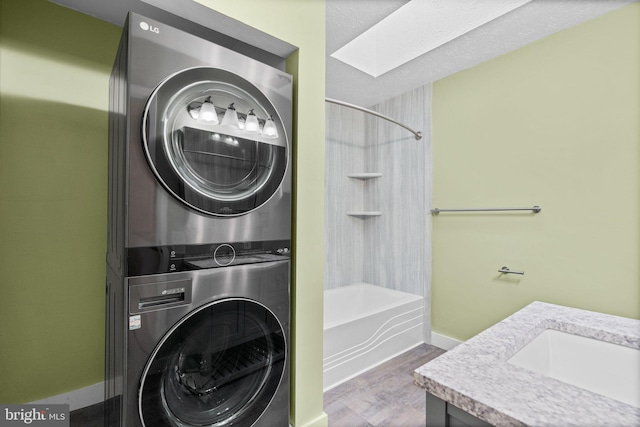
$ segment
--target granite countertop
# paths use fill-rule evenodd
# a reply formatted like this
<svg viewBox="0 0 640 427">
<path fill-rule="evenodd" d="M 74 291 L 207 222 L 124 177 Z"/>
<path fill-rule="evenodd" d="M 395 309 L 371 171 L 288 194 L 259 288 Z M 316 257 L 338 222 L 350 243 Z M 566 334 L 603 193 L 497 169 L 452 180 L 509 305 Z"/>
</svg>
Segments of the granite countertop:
<svg viewBox="0 0 640 427">
<path fill-rule="evenodd" d="M 414 384 L 434 395 L 495 426 L 556 426 L 605 427 L 640 426 L 640 408 L 601 395 L 508 363 L 508 359 L 547 328 L 640 349 L 640 321 L 540 302 L 534 302 L 507 318 L 451 350 L 417 369 L 414 373 Z"/>
</svg>

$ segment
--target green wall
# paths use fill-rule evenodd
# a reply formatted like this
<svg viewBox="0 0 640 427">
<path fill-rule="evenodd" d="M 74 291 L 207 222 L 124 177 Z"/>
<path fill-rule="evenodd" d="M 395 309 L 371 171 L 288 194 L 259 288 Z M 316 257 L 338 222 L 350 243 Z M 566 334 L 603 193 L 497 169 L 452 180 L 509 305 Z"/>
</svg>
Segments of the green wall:
<svg viewBox="0 0 640 427">
<path fill-rule="evenodd" d="M 104 294 L 106 235 L 108 79 L 122 29 L 42 0 L 1 0 L 0 41 L 0 266 L 2 296 L 0 300 L 0 403 L 17 403 L 33 401 L 91 385 L 103 381 L 104 339 Z M 322 342 L 324 131 L 324 0 L 246 2 L 207 1 L 210 7 L 300 47 L 287 62 L 288 71 L 294 75 L 294 154 L 296 158 L 294 217 L 295 252 L 293 334 L 294 355 L 292 420 L 296 426 L 326 425 L 326 416 L 322 411 Z"/>
<path fill-rule="evenodd" d="M 103 381 L 104 351 L 104 290 L 106 241 L 107 139 L 108 79 L 120 32 L 119 28 L 41 0 L 2 0 L 0 32 L 0 287 L 0 403 L 19 403 L 32 401 L 83 387 Z"/>
<path fill-rule="evenodd" d="M 542 205 L 540 214 L 441 214 L 433 219 L 433 331 L 464 341 L 534 300 L 538 300 L 639 319 L 640 313 L 640 4 L 635 3 L 434 83 L 433 104 L 434 207 L 498 207 Z M 525 276 L 499 275 L 497 270 L 503 266 L 525 271 Z"/>
<path fill-rule="evenodd" d="M 324 128 L 325 10 L 324 0 L 249 0 L 238 2 L 223 0 L 197 0 L 204 5 L 290 43 L 300 48 L 288 61 L 288 71 L 294 75 L 294 137 L 295 141 L 294 154 L 296 165 L 294 172 L 295 193 L 294 200 L 294 255 L 292 332 L 293 356 L 291 421 L 296 427 L 307 426 L 327 426 L 327 419 L 322 407 L 322 346 L 324 242 Z"/>
</svg>

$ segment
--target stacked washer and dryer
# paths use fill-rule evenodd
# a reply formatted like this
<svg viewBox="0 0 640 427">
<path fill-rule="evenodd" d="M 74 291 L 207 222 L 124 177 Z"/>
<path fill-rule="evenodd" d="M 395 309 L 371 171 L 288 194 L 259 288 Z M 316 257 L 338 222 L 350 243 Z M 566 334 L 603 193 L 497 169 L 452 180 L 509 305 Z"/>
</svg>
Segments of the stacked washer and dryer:
<svg viewBox="0 0 640 427">
<path fill-rule="evenodd" d="M 132 13 L 126 23 L 111 77 L 110 93 L 109 194 L 109 222 L 107 259 L 106 426 L 288 426 L 289 405 L 289 310 L 291 202 L 290 139 L 292 118 L 292 77 L 280 70 L 161 23 Z"/>
</svg>

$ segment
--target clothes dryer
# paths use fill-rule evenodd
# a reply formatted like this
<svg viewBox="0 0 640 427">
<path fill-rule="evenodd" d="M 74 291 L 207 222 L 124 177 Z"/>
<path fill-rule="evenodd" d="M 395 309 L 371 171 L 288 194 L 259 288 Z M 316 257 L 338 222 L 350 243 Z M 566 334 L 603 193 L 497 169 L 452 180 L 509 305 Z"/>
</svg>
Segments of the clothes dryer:
<svg viewBox="0 0 640 427">
<path fill-rule="evenodd" d="M 292 108 L 292 78 L 289 74 L 253 59 L 157 21 L 131 13 L 123 35 L 112 75 L 111 95 L 112 131 L 115 140 L 111 149 L 113 182 L 110 189 L 115 215 L 122 214 L 124 247 L 131 248 L 212 243 L 290 240 L 291 180 L 290 164 Z"/>
</svg>

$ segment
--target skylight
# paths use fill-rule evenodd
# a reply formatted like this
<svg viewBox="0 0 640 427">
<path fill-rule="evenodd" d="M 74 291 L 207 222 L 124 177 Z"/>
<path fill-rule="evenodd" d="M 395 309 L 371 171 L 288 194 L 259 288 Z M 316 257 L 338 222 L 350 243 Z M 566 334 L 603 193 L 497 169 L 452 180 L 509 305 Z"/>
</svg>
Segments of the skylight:
<svg viewBox="0 0 640 427">
<path fill-rule="evenodd" d="M 331 56 L 372 76 L 377 77 L 434 49 L 480 26 L 527 3 L 532 0 L 412 0 L 335 52 Z"/>
</svg>

